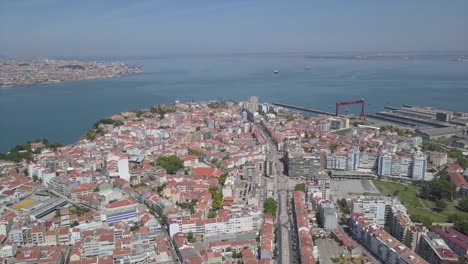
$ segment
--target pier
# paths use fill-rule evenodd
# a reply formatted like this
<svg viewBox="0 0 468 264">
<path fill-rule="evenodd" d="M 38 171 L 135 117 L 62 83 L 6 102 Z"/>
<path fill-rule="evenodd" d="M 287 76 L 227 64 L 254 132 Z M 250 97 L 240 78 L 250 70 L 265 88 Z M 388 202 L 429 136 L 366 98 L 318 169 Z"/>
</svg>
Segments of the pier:
<svg viewBox="0 0 468 264">
<path fill-rule="evenodd" d="M 335 113 L 328 112 L 315 109 L 308 108 L 297 106 L 286 104 L 273 102 L 272 104 L 276 106 L 279 106 L 292 109 L 299 110 L 301 111 L 314 113 L 318 114 L 322 114 L 326 115 L 335 116 Z"/>
</svg>

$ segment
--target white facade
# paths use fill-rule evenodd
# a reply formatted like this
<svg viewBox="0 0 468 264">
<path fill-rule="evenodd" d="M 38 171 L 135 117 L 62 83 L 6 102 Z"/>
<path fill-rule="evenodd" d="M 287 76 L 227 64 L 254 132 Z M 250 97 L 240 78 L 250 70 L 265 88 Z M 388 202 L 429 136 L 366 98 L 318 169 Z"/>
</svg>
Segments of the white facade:
<svg viewBox="0 0 468 264">
<path fill-rule="evenodd" d="M 383 226 L 385 223 L 385 210 L 386 204 L 384 199 L 372 198 L 354 198 L 351 200 L 351 204 L 350 208 L 352 213 L 362 213 L 367 219 L 372 220 L 375 224 Z"/>
<path fill-rule="evenodd" d="M 182 221 L 182 223 L 170 223 L 169 230 L 171 237 L 175 234 L 179 232 L 186 233 L 199 233 L 203 234 L 207 236 L 214 235 L 230 234 L 246 232 L 254 231 L 258 227 L 253 217 L 251 216 L 247 216 L 243 217 L 240 217 L 224 219 L 222 218 L 199 220 L 192 220 Z"/>
<path fill-rule="evenodd" d="M 378 175 L 380 176 L 384 176 L 388 177 L 391 176 L 391 172 L 392 158 L 390 155 L 382 155 L 384 156 L 380 156 L 378 160 Z"/>
<path fill-rule="evenodd" d="M 327 169 L 340 170 L 346 170 L 347 168 L 347 160 L 348 160 L 346 155 L 330 154 L 332 155 L 327 155 Z"/>
<path fill-rule="evenodd" d="M 427 161 L 425 157 L 421 155 L 418 155 L 411 158 L 407 157 L 393 157 L 389 154 L 384 154 L 379 156 L 378 163 L 378 168 L 377 173 L 379 176 L 390 177 L 406 177 L 411 178 L 415 180 L 424 180 L 426 175 Z"/>
<path fill-rule="evenodd" d="M 349 153 L 348 152 L 347 159 L 347 170 L 354 171 L 358 170 L 359 164 L 359 152 L 356 150 L 354 150 Z"/>
<path fill-rule="evenodd" d="M 447 164 L 447 155 L 446 153 L 436 152 L 431 152 L 429 155 L 429 161 L 430 161 L 436 166 L 442 166 L 446 164 Z"/>
<path fill-rule="evenodd" d="M 427 164 L 425 157 L 414 157 L 413 159 L 412 174 L 412 178 L 416 180 L 423 180 L 425 179 Z"/>
<path fill-rule="evenodd" d="M 126 179 L 124 180 L 130 181 L 129 163 L 128 159 L 120 159 L 118 162 L 118 172 L 119 178 Z"/>
</svg>

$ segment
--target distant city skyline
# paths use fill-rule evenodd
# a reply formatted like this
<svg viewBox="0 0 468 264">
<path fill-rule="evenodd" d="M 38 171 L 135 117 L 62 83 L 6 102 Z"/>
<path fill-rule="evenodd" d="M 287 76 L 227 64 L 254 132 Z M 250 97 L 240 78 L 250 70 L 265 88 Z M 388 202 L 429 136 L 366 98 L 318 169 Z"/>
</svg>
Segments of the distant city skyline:
<svg viewBox="0 0 468 264">
<path fill-rule="evenodd" d="M 0 55 L 14 57 L 51 56 L 149 56 L 171 54 L 277 52 L 368 52 L 391 51 L 447 51 L 466 50 L 468 46 L 468 13 L 468 1 L 455 0 L 451 1 L 361 1 L 340 2 L 336 1 L 216 1 L 212 0 L 192 1 L 63 1 L 54 0 L 34 1 L 0 1 L 0 35 L 2 39 Z"/>
</svg>

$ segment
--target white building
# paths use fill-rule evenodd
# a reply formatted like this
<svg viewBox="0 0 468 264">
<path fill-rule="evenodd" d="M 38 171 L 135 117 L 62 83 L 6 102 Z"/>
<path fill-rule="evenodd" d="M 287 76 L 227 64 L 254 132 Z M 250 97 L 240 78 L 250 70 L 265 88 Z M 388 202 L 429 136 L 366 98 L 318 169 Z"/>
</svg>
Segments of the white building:
<svg viewBox="0 0 468 264">
<path fill-rule="evenodd" d="M 259 224 L 257 223 L 258 219 L 256 217 L 250 216 L 246 216 L 225 218 L 201 219 L 202 220 L 182 220 L 179 224 L 177 221 L 173 221 L 169 226 L 169 230 L 171 238 L 175 234 L 179 232 L 186 233 L 198 233 L 203 234 L 206 236 L 241 233 L 254 231 L 259 229 Z"/>
<path fill-rule="evenodd" d="M 421 155 L 415 155 L 412 157 L 401 157 L 393 156 L 389 154 L 384 154 L 379 156 L 378 162 L 378 166 L 377 175 L 385 177 L 402 177 L 411 178 L 415 180 L 424 180 L 425 178 L 427 166 L 427 161 L 425 157 Z"/>
<path fill-rule="evenodd" d="M 327 155 L 327 169 L 340 170 L 346 170 L 348 166 L 347 164 L 348 160 L 347 154 L 345 153 L 333 153 Z"/>
<path fill-rule="evenodd" d="M 338 227 L 338 216 L 337 211 L 332 201 L 327 200 L 323 200 L 319 202 L 319 210 L 318 210 L 322 227 L 326 230 L 332 230 Z"/>
<path fill-rule="evenodd" d="M 120 159 L 118 162 L 118 172 L 119 178 L 126 179 L 124 180 L 130 181 L 129 163 L 128 159 Z"/>
<path fill-rule="evenodd" d="M 351 206 L 350 204 L 351 213 L 362 213 L 368 219 L 374 222 L 375 224 L 383 226 L 385 224 L 386 204 L 384 199 L 380 198 L 362 197 L 358 197 L 360 198 L 355 198 L 351 199 Z"/>
<path fill-rule="evenodd" d="M 438 166 L 442 166 L 446 164 L 447 164 L 447 155 L 446 153 L 438 152 L 430 152 L 429 155 L 429 161 L 433 163 L 433 165 Z"/>
<path fill-rule="evenodd" d="M 380 176 L 384 176 L 388 177 L 391 176 L 392 162 L 392 158 L 390 155 L 386 154 L 379 156 L 378 161 L 378 175 Z"/>
<path fill-rule="evenodd" d="M 359 164 L 359 151 L 356 149 L 354 149 L 348 153 L 347 156 L 347 170 L 354 171 L 358 170 Z"/>
<path fill-rule="evenodd" d="M 416 180 L 424 180 L 426 175 L 427 163 L 426 158 L 422 156 L 417 156 L 413 157 L 412 176 L 413 179 Z"/>
</svg>

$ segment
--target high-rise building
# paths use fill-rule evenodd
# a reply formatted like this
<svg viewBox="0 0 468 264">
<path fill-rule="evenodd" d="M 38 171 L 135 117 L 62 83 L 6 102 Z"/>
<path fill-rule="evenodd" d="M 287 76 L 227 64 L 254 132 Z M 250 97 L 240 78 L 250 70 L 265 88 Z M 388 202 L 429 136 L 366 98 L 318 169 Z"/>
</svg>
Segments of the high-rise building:
<svg viewBox="0 0 468 264">
<path fill-rule="evenodd" d="M 248 98 L 248 104 L 247 109 L 251 112 L 253 113 L 258 111 L 259 107 L 258 101 L 258 97 L 256 96 L 252 96 Z"/>
<path fill-rule="evenodd" d="M 413 157 L 412 168 L 412 178 L 416 180 L 423 180 L 425 179 L 427 164 L 426 158 L 423 156 L 415 156 Z"/>
<path fill-rule="evenodd" d="M 415 180 L 424 180 L 426 174 L 427 164 L 426 157 L 419 155 L 415 155 L 411 158 L 407 157 L 394 157 L 389 154 L 381 154 L 378 159 L 378 165 L 377 174 L 382 177 L 406 177 L 411 178 Z"/>
<path fill-rule="evenodd" d="M 392 158 L 391 171 L 391 176 L 396 177 L 410 177 L 412 173 L 411 170 L 412 161 L 410 158 L 402 157 L 394 157 L 396 158 Z"/>
<path fill-rule="evenodd" d="M 306 153 L 302 151 L 287 151 L 285 155 L 286 165 L 286 171 L 290 177 L 300 177 L 313 178 L 316 172 L 322 169 L 321 157 L 320 153 Z"/>
<path fill-rule="evenodd" d="M 327 169 L 338 170 L 346 170 L 348 166 L 347 164 L 348 162 L 348 158 L 346 153 L 333 153 L 327 155 Z"/>
<path fill-rule="evenodd" d="M 330 198 L 330 190 L 331 180 L 327 173 L 323 172 L 325 171 L 321 171 L 317 173 L 316 172 L 315 178 L 316 176 L 316 181 L 319 186 L 322 193 L 322 199 L 329 200 Z"/>
<path fill-rule="evenodd" d="M 355 171 L 358 169 L 359 163 L 359 152 L 357 148 L 352 149 L 347 155 L 347 170 L 354 171 Z"/>
<path fill-rule="evenodd" d="M 319 204 L 319 208 L 318 208 L 320 223 L 324 230 L 332 230 L 338 227 L 338 218 L 337 211 L 332 201 L 326 200 L 322 200 Z"/>
<path fill-rule="evenodd" d="M 386 154 L 379 156 L 378 161 L 378 175 L 381 176 L 387 177 L 391 176 L 391 172 L 392 158 L 390 155 Z"/>
</svg>

